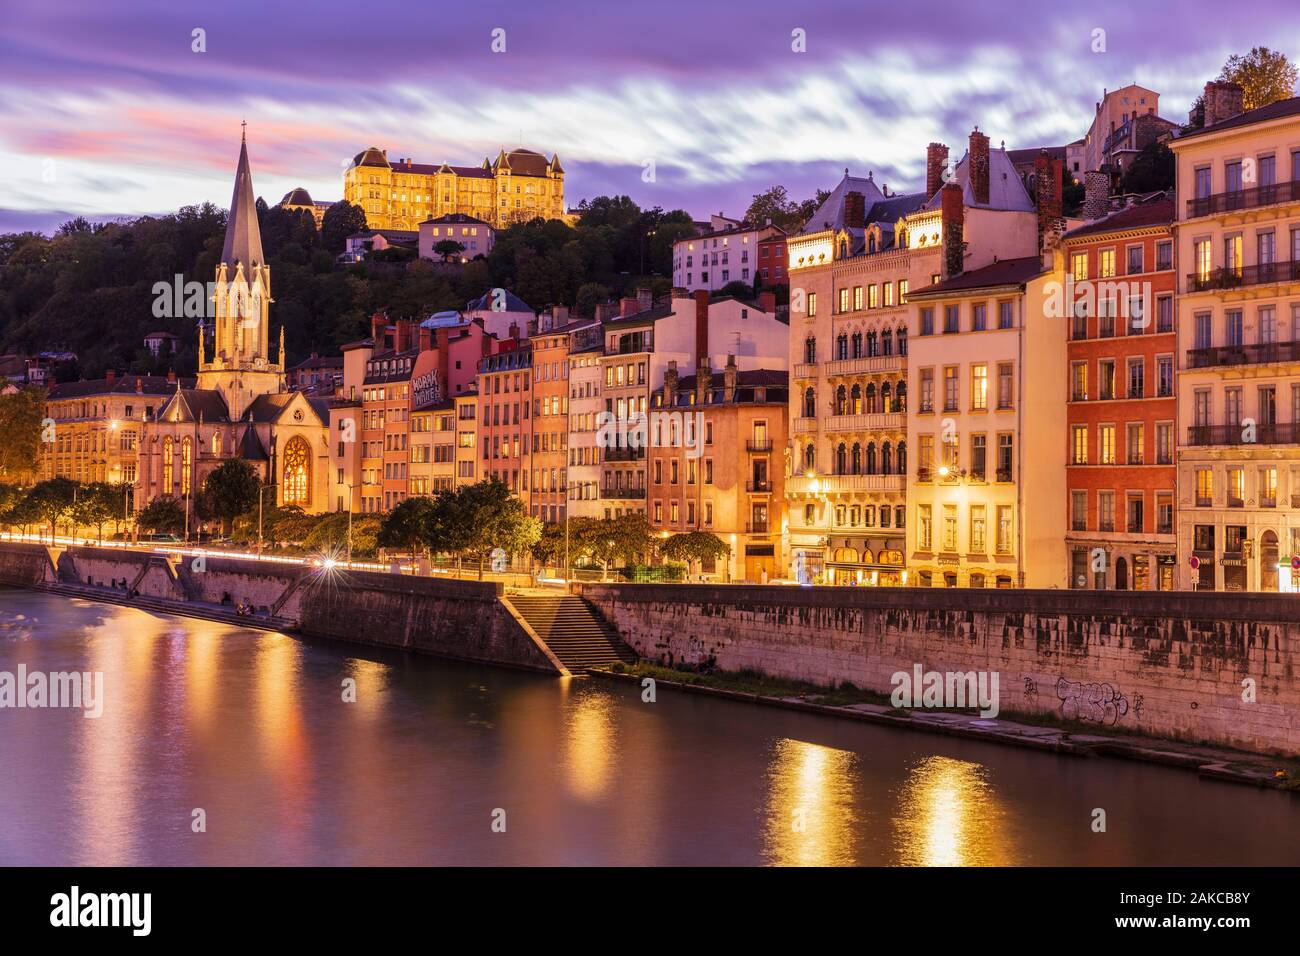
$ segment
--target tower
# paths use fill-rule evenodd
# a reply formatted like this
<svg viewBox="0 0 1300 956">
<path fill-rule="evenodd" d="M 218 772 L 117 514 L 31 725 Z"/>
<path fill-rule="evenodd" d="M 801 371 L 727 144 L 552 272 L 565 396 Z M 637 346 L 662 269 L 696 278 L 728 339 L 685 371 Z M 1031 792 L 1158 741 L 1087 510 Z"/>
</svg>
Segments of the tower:
<svg viewBox="0 0 1300 956">
<path fill-rule="evenodd" d="M 197 388 L 218 391 L 225 400 L 231 421 L 238 421 L 251 403 L 260 395 L 285 391 L 283 347 L 272 363 L 269 350 L 270 271 L 263 254 L 245 135 L 242 139 L 221 261 L 216 270 L 214 341 L 212 355 L 206 360 L 201 342 Z"/>
</svg>

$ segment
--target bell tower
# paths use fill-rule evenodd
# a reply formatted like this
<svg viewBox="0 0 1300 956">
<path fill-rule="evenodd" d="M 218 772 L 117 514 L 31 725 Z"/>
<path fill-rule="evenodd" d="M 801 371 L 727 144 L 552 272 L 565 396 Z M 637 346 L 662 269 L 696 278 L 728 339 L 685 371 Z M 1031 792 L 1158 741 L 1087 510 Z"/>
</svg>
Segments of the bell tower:
<svg viewBox="0 0 1300 956">
<path fill-rule="evenodd" d="M 221 260 L 216 268 L 214 342 L 211 356 L 207 356 L 204 343 L 200 340 L 197 388 L 221 392 L 232 420 L 240 419 L 250 404 L 260 395 L 285 391 L 283 333 L 281 329 L 281 345 L 275 361 L 271 360 L 269 342 L 270 271 L 263 254 L 245 135 L 241 135 L 241 147 Z"/>
</svg>

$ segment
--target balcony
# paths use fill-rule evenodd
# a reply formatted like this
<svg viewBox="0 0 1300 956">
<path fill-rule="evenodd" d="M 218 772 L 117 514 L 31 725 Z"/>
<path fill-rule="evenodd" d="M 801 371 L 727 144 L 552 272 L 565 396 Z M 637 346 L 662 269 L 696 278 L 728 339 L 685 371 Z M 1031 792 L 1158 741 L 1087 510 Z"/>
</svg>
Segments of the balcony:
<svg viewBox="0 0 1300 956">
<path fill-rule="evenodd" d="M 769 440 L 761 440 L 751 439 L 746 441 L 746 450 L 751 453 L 764 453 L 772 451 L 772 442 Z"/>
<path fill-rule="evenodd" d="M 996 482 L 1009 483 L 1013 480 L 1011 469 L 999 468 L 996 472 Z"/>
<path fill-rule="evenodd" d="M 803 363 L 795 363 L 792 370 L 793 378 L 797 380 L 812 380 L 818 377 L 818 363 L 814 362 L 805 362 Z"/>
<path fill-rule="evenodd" d="M 746 533 L 755 534 L 765 534 L 770 531 L 769 522 L 765 521 L 754 522 L 746 522 Z"/>
<path fill-rule="evenodd" d="M 646 488 L 603 487 L 601 493 L 601 497 L 605 499 L 645 499 L 646 495 Z"/>
<path fill-rule="evenodd" d="M 643 461 L 646 457 L 646 449 L 641 446 L 636 447 L 620 446 L 612 446 L 601 449 L 604 462 Z"/>
<path fill-rule="evenodd" d="M 795 495 L 849 493 L 854 492 L 903 493 L 905 486 L 906 477 L 900 473 L 895 475 L 831 475 L 815 477 L 799 476 L 787 478 L 785 484 L 786 494 Z"/>
<path fill-rule="evenodd" d="M 889 355 L 852 358 L 827 362 L 825 366 L 825 372 L 828 378 L 853 375 L 903 372 L 906 367 L 906 355 Z"/>
<path fill-rule="evenodd" d="M 793 430 L 795 434 L 805 434 L 817 432 L 817 420 L 812 417 L 798 417 L 793 420 Z"/>
<path fill-rule="evenodd" d="M 1192 426 L 1188 428 L 1188 446 L 1230 446 L 1251 444 L 1260 445 L 1291 445 L 1300 444 L 1300 423 L 1276 423 L 1274 424 L 1257 424 L 1255 427 L 1254 442 L 1244 440 L 1243 435 L 1247 430 L 1241 425 L 1212 425 Z"/>
<path fill-rule="evenodd" d="M 904 412 L 888 412 L 848 415 L 835 415 L 826 419 L 825 432 L 855 432 L 885 430 L 903 431 L 906 427 Z"/>
<path fill-rule="evenodd" d="M 769 480 L 751 480 L 746 483 L 746 491 L 752 493 L 771 493 L 772 489 L 772 482 Z"/>
<path fill-rule="evenodd" d="M 1300 201 L 1300 179 L 1223 193 L 1187 200 L 1187 216 L 1190 218 L 1257 208 L 1282 203 Z"/>
<path fill-rule="evenodd" d="M 1192 349 L 1187 352 L 1189 368 L 1195 369 L 1228 366 L 1300 362 L 1300 342 L 1288 341 L 1249 345 L 1233 345 Z"/>
<path fill-rule="evenodd" d="M 1204 274 L 1191 273 L 1186 276 L 1188 293 L 1212 290 L 1223 290 L 1285 282 L 1300 282 L 1300 260 L 1292 261 L 1278 261 L 1233 269 L 1219 268 Z"/>
</svg>

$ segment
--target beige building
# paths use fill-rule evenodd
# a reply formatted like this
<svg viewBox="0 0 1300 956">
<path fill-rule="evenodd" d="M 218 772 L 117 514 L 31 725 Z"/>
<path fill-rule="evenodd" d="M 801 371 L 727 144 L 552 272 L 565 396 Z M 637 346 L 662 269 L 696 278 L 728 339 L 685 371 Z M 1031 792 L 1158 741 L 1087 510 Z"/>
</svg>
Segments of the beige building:
<svg viewBox="0 0 1300 956">
<path fill-rule="evenodd" d="M 1240 87 L 1213 82 L 1205 87 L 1205 127 L 1171 142 L 1177 163 L 1176 252 L 1179 273 L 1178 318 L 1178 537 L 1180 586 L 1204 589 L 1261 591 L 1296 590 L 1290 562 L 1300 551 L 1300 96 L 1242 113 Z"/>
<path fill-rule="evenodd" d="M 373 146 L 356 155 L 344 175 L 344 199 L 364 209 L 369 228 L 417 231 L 423 221 L 458 213 L 486 222 L 496 229 L 535 218 L 564 219 L 564 171 L 556 154 L 550 159 L 529 149 L 502 150 L 493 162 L 485 158 L 480 166 L 451 166 L 447 164 L 417 164 L 408 157 L 390 161 L 386 151 Z"/>
<path fill-rule="evenodd" d="M 603 337 L 601 324 L 593 320 L 569 330 L 569 356 L 568 512 L 572 517 L 601 518 L 600 488 L 602 456 L 597 440 L 597 420 L 602 408 Z"/>
<path fill-rule="evenodd" d="M 454 488 L 476 483 L 480 478 L 478 466 L 479 456 L 476 431 L 478 399 L 477 390 L 457 394 L 453 399 L 454 404 L 456 436 L 454 454 Z"/>
</svg>

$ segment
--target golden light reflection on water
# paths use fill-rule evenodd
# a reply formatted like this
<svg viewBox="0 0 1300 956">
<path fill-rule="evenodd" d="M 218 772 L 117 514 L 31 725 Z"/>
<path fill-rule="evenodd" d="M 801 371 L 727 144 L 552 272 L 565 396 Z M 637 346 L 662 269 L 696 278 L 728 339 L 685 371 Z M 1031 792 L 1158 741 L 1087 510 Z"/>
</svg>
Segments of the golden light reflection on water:
<svg viewBox="0 0 1300 956">
<path fill-rule="evenodd" d="M 764 851 L 769 864 L 811 866 L 848 865 L 855 863 L 855 832 L 859 819 L 854 804 L 856 757 L 853 753 L 793 739 L 782 739 L 776 744 L 768 773 L 769 786 Z"/>
<path fill-rule="evenodd" d="M 923 760 L 913 768 L 903 790 L 895 822 L 899 864 L 918 866 L 997 866 L 1016 865 L 1019 861 L 1009 836 L 1004 803 L 987 779 L 985 768 L 980 764 L 933 755 Z"/>
<path fill-rule="evenodd" d="M 222 638 L 228 631 L 228 626 L 200 620 L 191 620 L 186 622 L 187 631 L 185 649 L 186 687 L 187 694 L 186 711 L 191 722 L 197 730 L 204 731 L 211 729 L 214 717 L 219 678 L 219 654 Z"/>
<path fill-rule="evenodd" d="M 571 696 L 572 688 L 566 687 L 563 695 L 569 699 L 565 732 L 565 762 L 567 782 L 570 790 L 581 799 L 591 801 L 601 797 L 607 790 L 610 784 L 617 737 L 614 721 L 614 702 L 608 694 L 587 692 Z"/>
</svg>

